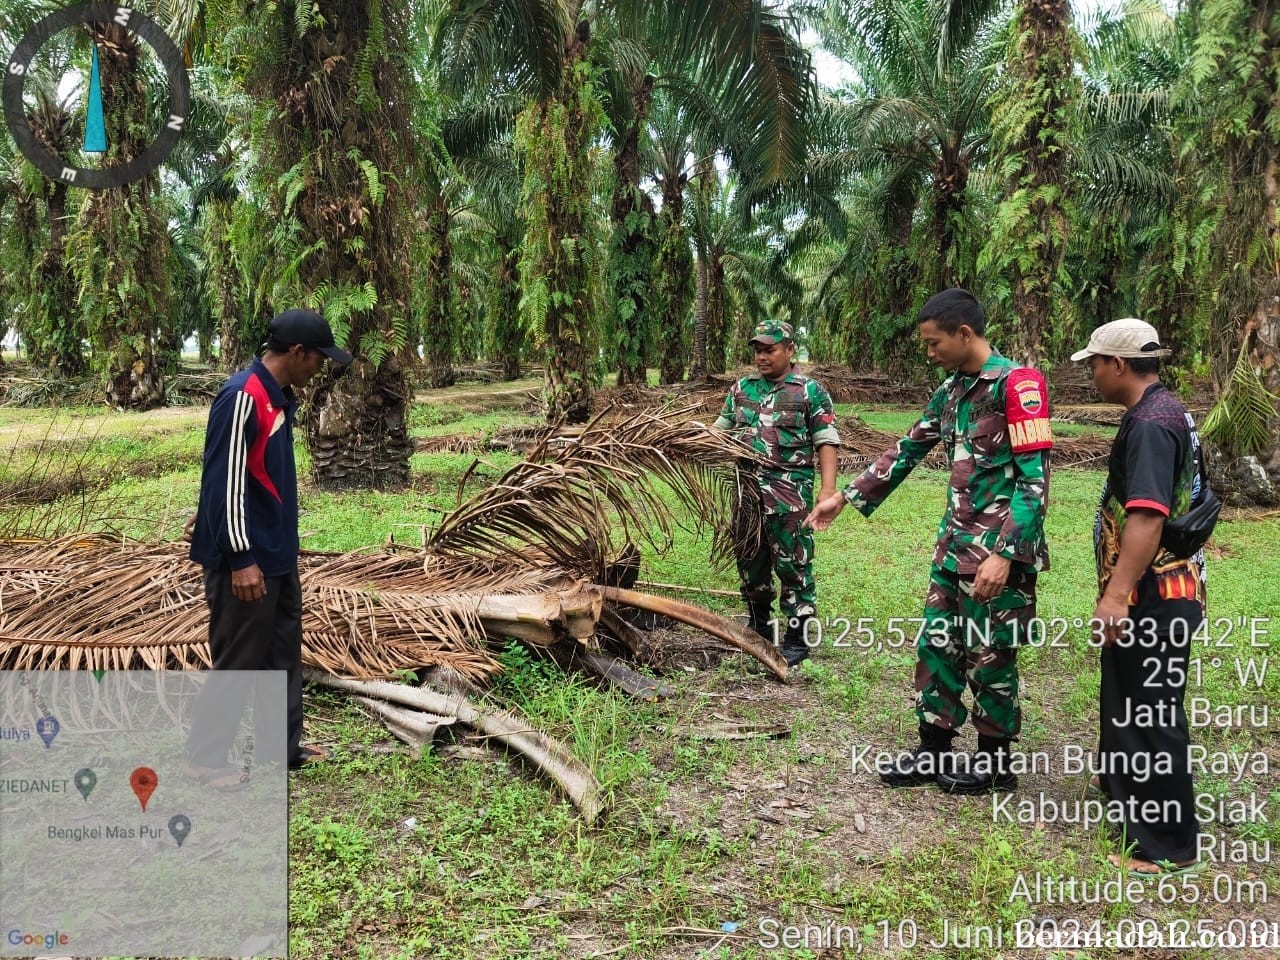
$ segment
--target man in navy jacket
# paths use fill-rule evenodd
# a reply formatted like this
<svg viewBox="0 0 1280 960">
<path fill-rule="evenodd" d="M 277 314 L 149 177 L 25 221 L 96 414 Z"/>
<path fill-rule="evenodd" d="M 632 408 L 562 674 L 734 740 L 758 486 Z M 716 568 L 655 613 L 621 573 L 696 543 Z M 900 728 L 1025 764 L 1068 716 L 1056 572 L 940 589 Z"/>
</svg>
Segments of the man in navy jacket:
<svg viewBox="0 0 1280 960">
<path fill-rule="evenodd" d="M 351 363 L 352 355 L 337 347 L 330 327 L 317 312 L 292 308 L 270 320 L 266 354 L 227 380 L 211 406 L 205 443 L 199 505 L 191 536 L 190 558 L 204 567 L 204 584 L 210 617 L 209 640 L 214 670 L 285 670 L 287 681 L 287 751 L 290 768 L 324 757 L 323 750 L 302 745 L 302 602 L 298 566 L 299 547 L 296 470 L 293 447 L 293 425 L 297 402 L 292 388 L 304 386 L 329 359 L 341 364 Z M 226 753 L 240 720 L 225 709 L 216 716 L 198 712 L 188 744 L 188 764 L 218 786 L 231 785 Z"/>
</svg>

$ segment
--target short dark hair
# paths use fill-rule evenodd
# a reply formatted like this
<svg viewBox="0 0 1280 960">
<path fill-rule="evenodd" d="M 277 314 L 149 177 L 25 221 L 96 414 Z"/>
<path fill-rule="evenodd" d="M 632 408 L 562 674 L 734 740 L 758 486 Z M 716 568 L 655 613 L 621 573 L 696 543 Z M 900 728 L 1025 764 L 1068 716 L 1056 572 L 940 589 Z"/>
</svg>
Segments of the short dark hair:
<svg viewBox="0 0 1280 960">
<path fill-rule="evenodd" d="M 1126 362 L 1134 373 L 1140 375 L 1150 375 L 1159 373 L 1160 359 L 1157 355 L 1153 357 L 1126 358 Z M 1144 351 L 1161 349 L 1160 344 L 1155 342 L 1147 342 L 1140 348 Z"/>
<path fill-rule="evenodd" d="M 961 325 L 967 325 L 979 336 L 985 335 L 986 316 L 982 307 L 970 292 L 957 286 L 943 291 L 930 298 L 921 308 L 916 321 L 920 323 L 930 320 L 948 335 L 956 334 Z"/>
<path fill-rule="evenodd" d="M 267 351 L 273 353 L 286 353 L 296 344 L 285 343 L 270 337 L 267 342 Z"/>
</svg>

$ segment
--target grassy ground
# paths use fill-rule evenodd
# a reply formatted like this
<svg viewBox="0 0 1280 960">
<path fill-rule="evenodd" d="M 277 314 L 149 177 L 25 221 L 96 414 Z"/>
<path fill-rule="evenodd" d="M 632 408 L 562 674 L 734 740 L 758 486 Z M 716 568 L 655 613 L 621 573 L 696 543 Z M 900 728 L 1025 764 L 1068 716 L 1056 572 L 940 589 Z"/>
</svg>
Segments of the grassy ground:
<svg viewBox="0 0 1280 960">
<path fill-rule="evenodd" d="M 867 955 L 989 958 L 1014 955 L 1014 925 L 1162 923 L 1245 920 L 1280 922 L 1280 874 L 1261 845 L 1280 846 L 1280 832 L 1270 820 L 1204 828 L 1222 837 L 1259 845 L 1249 862 L 1212 864 L 1197 880 L 1146 887 L 1149 903 L 1029 902 L 1012 894 L 1035 877 L 1112 879 L 1105 857 L 1120 845 L 1106 830 L 1040 819 L 1014 824 L 996 818 L 991 798 L 951 798 L 929 789 L 888 791 L 850 761 L 857 748 L 908 749 L 915 739 L 910 688 L 913 652 L 892 627 L 918 614 L 944 489 L 943 475 L 921 469 L 869 520 L 848 511 L 819 541 L 816 567 L 823 618 L 851 622 L 843 639 L 839 622 L 794 683 L 778 684 L 738 656 L 715 662 L 675 653 L 664 679 L 676 692 L 661 704 L 641 705 L 558 672 L 513 646 L 503 655 L 509 668 L 494 693 L 560 739 L 593 768 L 613 801 L 604 824 L 587 829 L 550 787 L 496 752 L 468 744 L 413 754 L 340 695 L 310 690 L 306 703 L 309 737 L 333 748 L 334 760 L 291 781 L 291 953 L 292 957 L 471 957 L 804 958 Z M 1022 651 L 1025 727 L 1021 748 L 1052 757 L 1052 771 L 1025 775 L 1017 797 L 1060 804 L 1084 797 L 1086 776 L 1061 772 L 1064 748 L 1094 743 L 1098 656 L 1072 621 L 1092 612 L 1091 522 L 1101 478 L 1097 472 L 1064 469 L 1054 473 L 1048 527 L 1053 569 L 1041 578 L 1040 615 L 1052 625 L 1053 645 Z M 1270 644 L 1280 629 L 1280 520 L 1226 517 L 1214 541 L 1210 586 L 1211 644 L 1199 642 L 1188 694 L 1222 704 L 1280 711 Z M 170 431 L 101 429 L 95 436 L 118 456 L 93 488 L 123 531 L 140 536 L 175 538 L 196 496 L 202 418 L 197 416 Z M 418 535 L 416 529 L 453 503 L 471 455 L 416 454 L 413 489 L 406 493 L 331 495 L 303 486 L 305 546 L 337 551 Z M 513 423 L 530 422 L 521 384 L 507 392 L 463 386 L 414 410 L 415 435 L 488 434 Z M 733 572 L 708 568 L 706 540 L 690 530 L 664 557 L 646 556 L 644 578 L 696 588 L 734 589 Z M 1273 723 L 1193 728 L 1193 743 L 1280 763 Z M 1217 798 L 1280 801 L 1272 766 L 1238 778 L 1215 772 L 1199 778 L 1196 789 Z M 709 741 L 693 737 L 700 723 L 723 719 L 785 722 L 792 734 L 777 740 Z M 52 529 L 76 516 L 79 493 L 58 507 L 8 502 L 0 522 L 45 511 Z M 1016 954 L 1047 957 L 1174 956 L 1173 951 L 1042 949 Z M 883 429 L 905 429 L 913 411 L 840 407 Z M 41 411 L 0 411 L 0 430 L 22 422 L 45 430 Z M 470 484 L 486 483 L 513 459 L 488 454 Z M 1240 682 L 1245 663 L 1271 667 L 1260 687 Z M 694 593 L 694 600 L 731 615 L 739 611 L 735 601 Z M 1247 647 L 1240 617 L 1266 632 L 1262 646 Z M 1176 956 L 1215 957 L 1224 951 L 1197 947 Z M 1003 947 L 983 941 L 996 926 L 1005 932 Z M 1274 951 L 1245 949 L 1232 957 L 1275 956 Z M 926 946 L 949 929 L 951 944 Z"/>
</svg>

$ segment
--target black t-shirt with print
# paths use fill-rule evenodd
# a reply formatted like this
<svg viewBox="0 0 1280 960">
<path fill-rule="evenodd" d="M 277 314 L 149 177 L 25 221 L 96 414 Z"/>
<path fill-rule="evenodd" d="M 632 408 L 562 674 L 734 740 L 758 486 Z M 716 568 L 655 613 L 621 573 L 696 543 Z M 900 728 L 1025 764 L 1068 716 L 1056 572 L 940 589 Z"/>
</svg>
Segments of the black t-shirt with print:
<svg viewBox="0 0 1280 960">
<path fill-rule="evenodd" d="M 1192 421 L 1183 404 L 1160 382 L 1149 386 L 1138 403 L 1125 412 L 1109 455 L 1107 482 L 1102 495 L 1095 532 L 1100 592 L 1113 570 L 1126 517 L 1129 510 L 1147 508 L 1170 518 L 1183 515 L 1192 501 L 1199 481 Z M 1170 628 L 1195 630 L 1203 615 L 1203 555 L 1182 561 L 1160 550 L 1130 598 L 1131 612 L 1139 637 L 1150 628 L 1165 634 Z"/>
</svg>

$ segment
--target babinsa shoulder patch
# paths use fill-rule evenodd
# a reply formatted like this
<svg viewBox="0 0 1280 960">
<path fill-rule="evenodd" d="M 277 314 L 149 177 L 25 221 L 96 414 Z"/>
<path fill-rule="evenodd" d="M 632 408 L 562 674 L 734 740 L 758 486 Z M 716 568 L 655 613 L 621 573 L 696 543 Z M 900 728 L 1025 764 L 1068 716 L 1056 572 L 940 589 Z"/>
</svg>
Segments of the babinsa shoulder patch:
<svg viewBox="0 0 1280 960">
<path fill-rule="evenodd" d="M 1050 449 L 1053 444 L 1049 415 L 1047 386 L 1043 375 L 1036 369 L 1023 367 L 1011 370 L 1006 379 L 1006 415 L 1011 446 L 1014 453 Z"/>
</svg>

